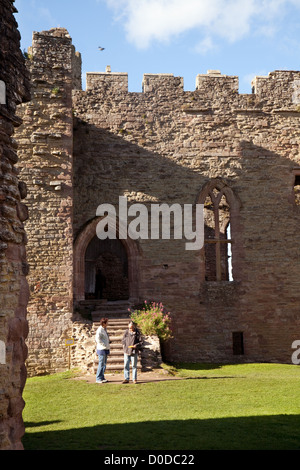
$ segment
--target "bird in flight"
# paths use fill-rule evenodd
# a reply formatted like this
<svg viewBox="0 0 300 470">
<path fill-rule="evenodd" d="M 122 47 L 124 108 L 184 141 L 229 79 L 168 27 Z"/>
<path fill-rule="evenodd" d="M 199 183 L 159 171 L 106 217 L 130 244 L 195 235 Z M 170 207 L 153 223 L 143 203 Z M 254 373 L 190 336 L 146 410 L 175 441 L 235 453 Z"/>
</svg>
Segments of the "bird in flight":
<svg viewBox="0 0 300 470">
<path fill-rule="evenodd" d="M 106 48 L 104 48 L 100 46 L 97 48 L 101 51 L 102 51 Z"/>
</svg>

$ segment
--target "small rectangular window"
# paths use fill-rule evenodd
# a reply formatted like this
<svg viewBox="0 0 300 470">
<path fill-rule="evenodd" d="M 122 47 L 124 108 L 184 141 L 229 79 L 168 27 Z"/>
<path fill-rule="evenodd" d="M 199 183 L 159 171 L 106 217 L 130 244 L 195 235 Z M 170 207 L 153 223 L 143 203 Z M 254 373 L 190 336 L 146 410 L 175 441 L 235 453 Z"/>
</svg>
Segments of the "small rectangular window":
<svg viewBox="0 0 300 470">
<path fill-rule="evenodd" d="M 244 353 L 244 347 L 243 332 L 233 332 L 232 335 L 233 353 L 233 355 L 243 355 Z"/>
</svg>

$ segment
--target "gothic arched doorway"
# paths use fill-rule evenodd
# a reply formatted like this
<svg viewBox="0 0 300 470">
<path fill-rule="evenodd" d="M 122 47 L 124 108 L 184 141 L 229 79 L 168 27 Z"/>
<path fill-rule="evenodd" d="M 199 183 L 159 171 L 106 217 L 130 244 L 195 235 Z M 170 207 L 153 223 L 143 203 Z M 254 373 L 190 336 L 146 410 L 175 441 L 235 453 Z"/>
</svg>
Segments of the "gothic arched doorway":
<svg viewBox="0 0 300 470">
<path fill-rule="evenodd" d="M 119 239 L 111 239 L 101 240 L 96 236 L 94 236 L 87 247 L 85 255 L 85 299 L 106 299 L 110 301 L 121 300 L 127 300 L 129 297 L 128 272 L 128 262 L 126 250 L 124 246 Z"/>
<path fill-rule="evenodd" d="M 96 257 L 95 264 L 104 262 L 106 258 L 101 254 L 105 252 L 104 248 L 109 246 L 104 242 L 112 242 L 113 253 L 121 259 L 125 260 L 124 252 L 126 253 L 127 265 L 121 262 L 123 270 L 127 270 L 128 288 L 127 298 L 130 302 L 135 303 L 139 302 L 139 282 L 140 278 L 139 274 L 140 256 L 140 249 L 138 243 L 129 237 L 115 240 L 108 239 L 104 240 L 97 239 L 102 246 L 99 250 L 99 256 Z M 84 227 L 78 235 L 74 244 L 74 275 L 73 282 L 74 302 L 85 300 L 86 296 L 86 276 L 91 276 L 87 271 L 86 262 L 88 262 L 90 254 L 95 249 L 97 252 L 97 248 L 93 247 L 94 240 L 96 236 L 96 228 L 98 223 L 101 218 L 97 217 Z M 108 254 L 106 261 L 108 265 L 112 263 L 112 259 L 108 260 Z M 119 229 L 117 223 L 117 234 Z"/>
</svg>

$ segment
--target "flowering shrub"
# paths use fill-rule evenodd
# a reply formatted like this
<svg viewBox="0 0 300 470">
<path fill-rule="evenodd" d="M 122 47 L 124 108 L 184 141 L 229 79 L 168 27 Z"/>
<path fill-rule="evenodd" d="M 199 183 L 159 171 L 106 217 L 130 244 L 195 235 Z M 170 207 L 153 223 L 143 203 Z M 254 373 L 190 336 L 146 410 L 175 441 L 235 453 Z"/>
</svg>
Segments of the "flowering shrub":
<svg viewBox="0 0 300 470">
<path fill-rule="evenodd" d="M 130 317 L 133 322 L 137 324 L 138 327 L 142 334 L 146 336 L 157 335 L 161 340 L 166 341 L 172 337 L 172 333 L 170 325 L 171 322 L 170 313 L 166 313 L 162 303 L 150 302 L 149 303 L 145 300 L 143 305 L 139 308 L 132 311 Z"/>
</svg>

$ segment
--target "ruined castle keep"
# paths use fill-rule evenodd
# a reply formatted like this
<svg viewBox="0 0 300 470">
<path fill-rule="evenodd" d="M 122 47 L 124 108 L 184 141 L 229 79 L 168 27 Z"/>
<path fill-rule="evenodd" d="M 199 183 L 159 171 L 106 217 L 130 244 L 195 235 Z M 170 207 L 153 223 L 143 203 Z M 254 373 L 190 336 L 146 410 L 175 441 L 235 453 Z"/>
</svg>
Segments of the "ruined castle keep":
<svg viewBox="0 0 300 470">
<path fill-rule="evenodd" d="M 24 223 L 29 213 L 23 201 L 26 196 L 26 184 L 20 179 L 16 164 L 18 163 L 17 145 L 14 134 L 16 128 L 20 125 L 21 121 L 16 114 L 16 106 L 30 99 L 29 88 L 29 78 L 24 59 L 20 49 L 20 36 L 14 15 L 16 11 L 12 0 L 2 0 L 0 4 L 0 16 L 1 20 L 0 29 L 0 450 L 19 450 L 24 449 L 21 442 L 24 432 L 24 427 L 22 415 L 24 404 L 22 393 L 26 380 L 26 373 L 25 362 L 27 355 L 27 348 L 25 342 L 28 332 L 28 326 L 26 316 L 26 309 L 29 296 L 29 291 L 26 276 L 28 269 L 26 254 L 26 234 L 24 230 Z"/>
<path fill-rule="evenodd" d="M 63 370 L 67 365 L 67 349 L 64 344 L 65 338 L 74 337 L 73 356 L 81 346 L 77 332 L 87 324 L 79 309 L 86 301 L 96 299 L 96 274 L 99 267 L 106 277 L 103 298 L 111 302 L 127 301 L 131 305 L 147 300 L 161 301 L 172 315 L 174 336 L 165 349 L 165 358 L 170 361 L 235 362 L 267 361 L 291 363 L 292 344 L 299 336 L 300 265 L 299 260 L 299 223 L 300 219 L 298 191 L 300 182 L 300 71 L 278 71 L 254 79 L 252 94 L 239 94 L 238 78 L 211 71 L 197 76 L 195 91 L 185 91 L 182 78 L 167 74 L 144 74 L 141 92 L 128 92 L 128 74 L 111 72 L 87 73 L 86 91 L 81 89 L 81 59 L 67 31 L 61 28 L 34 34 L 27 60 L 31 75 L 32 102 L 22 105 L 20 112 L 23 122 L 17 133 L 21 175 L 28 188 L 26 203 L 29 207 L 27 256 L 30 267 L 28 279 L 31 295 L 28 307 L 29 332 L 28 341 L 28 372 L 32 374 Z M 128 206 L 141 203 L 151 210 L 151 204 L 204 204 L 205 240 L 202 250 L 185 250 L 185 239 L 132 239 L 100 240 L 96 235 L 98 205 L 106 203 L 118 207 L 120 195 L 127 198 Z"/>
</svg>

